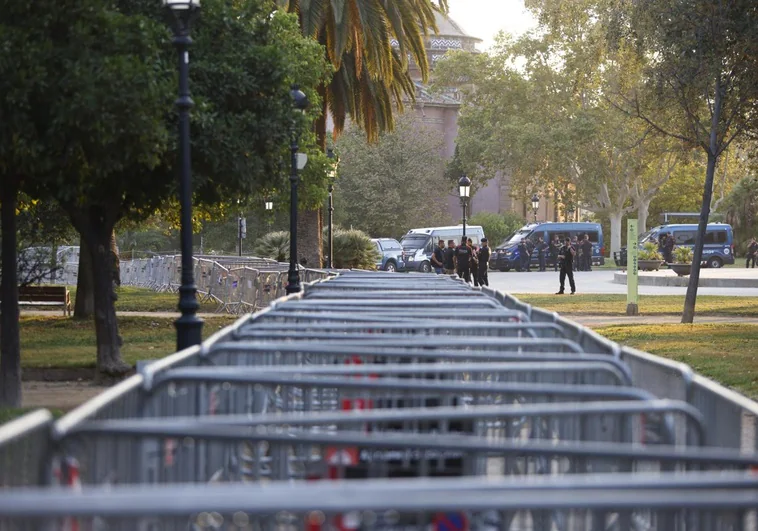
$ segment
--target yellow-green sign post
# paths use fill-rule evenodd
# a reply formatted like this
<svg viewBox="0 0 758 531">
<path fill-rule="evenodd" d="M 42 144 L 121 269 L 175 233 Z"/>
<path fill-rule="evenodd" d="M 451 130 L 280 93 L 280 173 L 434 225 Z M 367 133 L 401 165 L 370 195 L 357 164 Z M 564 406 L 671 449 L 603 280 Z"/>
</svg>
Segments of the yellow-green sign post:
<svg viewBox="0 0 758 531">
<path fill-rule="evenodd" d="M 628 219 L 627 224 L 627 311 L 627 315 L 639 315 L 638 298 L 638 219 Z"/>
</svg>

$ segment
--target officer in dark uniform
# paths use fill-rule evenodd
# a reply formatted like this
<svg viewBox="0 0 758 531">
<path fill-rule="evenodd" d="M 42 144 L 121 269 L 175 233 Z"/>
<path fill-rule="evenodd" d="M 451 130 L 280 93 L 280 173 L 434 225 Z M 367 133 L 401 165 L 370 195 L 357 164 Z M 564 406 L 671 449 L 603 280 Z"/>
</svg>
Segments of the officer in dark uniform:
<svg viewBox="0 0 758 531">
<path fill-rule="evenodd" d="M 526 239 L 522 239 L 518 245 L 519 257 L 519 266 L 518 270 L 523 271 L 530 272 L 530 254 L 527 245 Z"/>
<path fill-rule="evenodd" d="M 457 268 L 457 272 L 458 276 L 464 279 L 467 283 L 471 283 L 470 268 L 471 249 L 468 247 L 466 238 L 463 238 L 460 245 L 456 248 L 455 253 Z"/>
<path fill-rule="evenodd" d="M 746 268 L 755 268 L 757 257 L 758 259 L 758 243 L 755 237 L 753 237 L 748 245 L 746 257 L 747 259 L 746 264 Z M 750 265 L 752 260 L 752 266 Z"/>
<path fill-rule="evenodd" d="M 488 242 L 487 238 L 481 238 L 481 246 L 478 253 L 479 262 L 479 281 L 482 286 L 488 286 L 488 264 L 490 257 L 490 250 L 488 246 Z"/>
<path fill-rule="evenodd" d="M 665 242 L 664 251 L 664 258 L 666 263 L 673 263 L 673 250 L 675 244 L 673 235 L 671 233 L 667 233 Z"/>
<path fill-rule="evenodd" d="M 591 271 L 592 261 L 593 247 L 592 243 L 589 239 L 589 235 L 585 233 L 584 239 L 581 243 L 582 252 L 583 260 L 583 266 L 581 269 L 584 271 Z"/>
<path fill-rule="evenodd" d="M 538 253 L 539 269 L 540 273 L 546 271 L 546 254 L 548 246 L 544 241 L 542 237 L 539 237 L 538 242 L 535 247 Z"/>
<path fill-rule="evenodd" d="M 560 275 L 560 289 L 556 294 L 561 295 L 565 293 L 565 280 L 568 275 L 571 290 L 571 295 L 575 294 L 576 290 L 573 274 L 573 267 L 574 259 L 576 255 L 576 251 L 571 242 L 571 238 L 565 238 L 565 244 L 559 249 Z"/>
<path fill-rule="evenodd" d="M 550 249 L 551 257 L 553 264 L 555 273 L 557 272 L 559 267 L 559 262 L 558 257 L 561 244 L 559 237 L 556 235 L 552 242 L 550 242 Z"/>
</svg>

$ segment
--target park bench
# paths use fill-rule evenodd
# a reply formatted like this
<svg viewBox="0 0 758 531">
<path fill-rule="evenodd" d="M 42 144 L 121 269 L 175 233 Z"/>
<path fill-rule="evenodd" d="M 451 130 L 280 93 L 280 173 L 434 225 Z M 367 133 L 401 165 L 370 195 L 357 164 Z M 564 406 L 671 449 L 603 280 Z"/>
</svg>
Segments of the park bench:
<svg viewBox="0 0 758 531">
<path fill-rule="evenodd" d="M 70 316 L 72 311 L 70 292 L 66 286 L 25 286 L 19 288 L 19 306 L 38 306 L 53 307 L 62 306 L 64 315 Z"/>
</svg>

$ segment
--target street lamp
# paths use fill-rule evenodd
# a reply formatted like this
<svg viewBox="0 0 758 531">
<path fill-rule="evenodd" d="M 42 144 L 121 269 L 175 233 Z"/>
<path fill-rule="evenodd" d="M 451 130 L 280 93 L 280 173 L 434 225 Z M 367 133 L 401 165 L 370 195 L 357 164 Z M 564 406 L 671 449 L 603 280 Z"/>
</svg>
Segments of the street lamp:
<svg viewBox="0 0 758 531">
<path fill-rule="evenodd" d="M 540 198 L 539 197 L 536 193 L 534 193 L 531 199 L 532 207 L 534 215 L 534 221 L 536 224 L 537 220 L 537 213 L 538 211 Z"/>
<path fill-rule="evenodd" d="M 567 211 L 567 217 L 568 217 L 567 221 L 573 221 L 574 219 L 574 213 L 575 211 L 573 206 L 568 206 Z"/>
<path fill-rule="evenodd" d="M 162 0 L 163 5 L 171 14 L 174 34 L 173 43 L 178 53 L 179 65 L 179 94 L 175 103 L 179 116 L 179 197 L 181 210 L 180 217 L 181 259 L 181 285 L 179 289 L 180 296 L 178 306 L 182 316 L 174 322 L 177 332 L 177 349 L 182 350 L 201 343 L 203 321 L 196 316 L 199 305 L 196 298 L 197 289 L 193 278 L 192 233 L 192 211 L 190 133 L 189 111 L 193 104 L 189 91 L 189 58 L 188 49 L 192 42 L 189 35 L 191 22 L 199 10 L 200 0 Z"/>
<path fill-rule="evenodd" d="M 303 169 L 307 161 L 307 155 L 299 152 L 297 129 L 298 123 L 293 116 L 291 136 L 291 169 L 290 182 L 291 186 L 290 209 L 290 264 L 288 274 L 288 283 L 285 290 L 287 294 L 297 293 L 301 291 L 297 257 L 297 223 L 298 191 L 299 171 Z M 292 85 L 290 93 L 292 100 L 293 107 L 296 113 L 303 113 L 309 104 L 306 96 L 297 85 Z"/>
<path fill-rule="evenodd" d="M 470 192 L 471 180 L 467 176 L 463 175 L 458 181 L 459 191 L 459 196 L 461 200 L 463 219 L 463 236 L 465 239 L 466 233 L 466 212 L 467 202 L 470 196 Z"/>
<path fill-rule="evenodd" d="M 328 198 L 329 202 L 328 207 L 328 248 L 327 267 L 331 269 L 333 266 L 333 214 L 334 210 L 333 203 L 333 184 L 337 174 L 337 167 L 339 162 L 332 148 L 327 148 L 327 156 L 331 165 L 327 171 L 328 181 Z"/>
<path fill-rule="evenodd" d="M 268 198 L 266 198 L 265 201 L 265 210 L 267 211 L 271 211 L 273 208 L 273 202 Z"/>
</svg>

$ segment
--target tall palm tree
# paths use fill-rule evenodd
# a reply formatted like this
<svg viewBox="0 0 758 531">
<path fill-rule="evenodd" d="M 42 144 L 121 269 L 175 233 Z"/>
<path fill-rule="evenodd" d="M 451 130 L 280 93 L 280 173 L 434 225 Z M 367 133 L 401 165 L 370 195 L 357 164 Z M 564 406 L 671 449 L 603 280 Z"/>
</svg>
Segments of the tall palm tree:
<svg viewBox="0 0 758 531">
<path fill-rule="evenodd" d="M 375 140 L 380 132 L 394 129 L 394 109 L 402 112 L 404 98 L 415 100 L 415 87 L 409 72 L 409 61 L 416 62 L 424 81 L 428 78 L 429 68 L 424 41 L 431 31 L 436 33 L 435 12 L 447 13 L 449 0 L 278 0 L 279 5 L 289 11 L 298 13 L 303 34 L 316 39 L 325 46 L 327 58 L 336 70 L 329 84 L 319 88 L 323 112 L 315 125 L 318 142 L 322 149 L 326 148 L 326 118 L 327 109 L 333 118 L 335 139 L 343 129 L 347 117 L 364 130 L 369 141 Z M 321 261 L 321 236 L 320 217 L 318 211 L 300 213 L 298 231 L 303 237 L 305 255 L 309 264 L 319 265 Z"/>
</svg>

